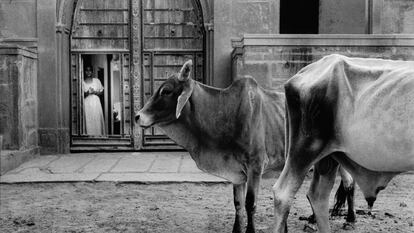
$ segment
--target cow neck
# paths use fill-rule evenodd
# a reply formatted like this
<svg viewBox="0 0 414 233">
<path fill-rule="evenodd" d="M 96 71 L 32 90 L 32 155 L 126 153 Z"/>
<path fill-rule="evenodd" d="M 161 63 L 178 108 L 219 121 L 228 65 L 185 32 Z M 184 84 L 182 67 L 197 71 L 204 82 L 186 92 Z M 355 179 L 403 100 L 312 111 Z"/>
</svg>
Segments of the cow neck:
<svg viewBox="0 0 414 233">
<path fill-rule="evenodd" d="M 200 151 L 202 144 L 204 144 L 206 137 L 209 138 L 213 136 L 212 134 L 218 133 L 211 129 L 217 122 L 214 121 L 214 117 L 210 117 L 221 107 L 224 98 L 219 98 L 222 94 L 222 89 L 207 86 L 195 81 L 193 81 L 194 88 L 191 96 L 184 109 L 183 110 L 180 118 L 167 126 L 163 127 L 166 132 L 174 141 L 188 150 L 197 153 Z"/>
<path fill-rule="evenodd" d="M 203 132 L 204 136 L 210 136 L 219 133 L 211 128 L 216 128 L 217 124 L 221 124 L 216 116 L 218 111 L 219 111 L 226 107 L 226 98 L 223 98 L 223 89 L 216 88 L 205 85 L 198 82 L 194 82 L 194 88 L 192 96 L 191 96 L 188 104 L 189 106 L 188 110 L 189 110 L 187 121 L 197 130 L 195 131 Z"/>
<path fill-rule="evenodd" d="M 180 118 L 174 121 L 164 125 L 158 125 L 164 132 L 167 135 L 179 145 L 183 147 L 190 152 L 195 152 L 199 151 L 199 134 L 200 130 L 198 126 L 200 126 L 199 117 L 194 116 L 200 113 L 194 112 L 195 109 L 199 109 L 198 107 L 194 107 L 194 105 L 203 104 L 197 99 L 209 98 L 202 89 L 205 87 L 200 87 L 198 82 L 191 80 L 194 88 L 193 92 L 186 105 L 182 111 Z"/>
</svg>

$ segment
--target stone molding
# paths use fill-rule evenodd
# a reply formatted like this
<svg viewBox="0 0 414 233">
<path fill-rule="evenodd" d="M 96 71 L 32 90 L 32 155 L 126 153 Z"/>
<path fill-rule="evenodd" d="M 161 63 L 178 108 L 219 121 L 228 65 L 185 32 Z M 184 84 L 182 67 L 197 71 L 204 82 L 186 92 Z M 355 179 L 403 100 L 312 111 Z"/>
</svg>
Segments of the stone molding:
<svg viewBox="0 0 414 233">
<path fill-rule="evenodd" d="M 36 59 L 37 59 L 37 51 L 27 48 L 27 47 L 15 44 L 9 44 L 1 43 L 1 40 L 0 42 L 0 54 L 3 55 L 21 55 L 25 57 Z"/>
<path fill-rule="evenodd" d="M 39 131 L 39 136 L 40 154 L 44 154 L 65 153 L 69 153 L 70 151 L 69 145 L 70 139 L 70 132 L 69 128 L 39 128 L 38 133 Z"/>
<path fill-rule="evenodd" d="M 212 23 L 204 23 L 204 26 L 207 31 L 214 31 L 214 24 Z"/>
<path fill-rule="evenodd" d="M 232 44 L 233 48 L 242 48 L 245 46 L 365 46 L 391 46 L 395 47 L 406 46 L 414 46 L 414 34 L 338 34 L 297 34 L 245 34 L 242 38 L 232 39 Z"/>
<path fill-rule="evenodd" d="M 68 26 L 64 24 L 57 24 L 56 27 L 56 33 L 61 33 L 68 34 L 69 36 L 70 32 L 70 28 L 66 27 Z"/>
<path fill-rule="evenodd" d="M 0 38 L 0 45 L 2 46 L 6 44 L 18 45 L 23 49 L 37 49 L 38 45 L 38 39 L 36 38 Z"/>
</svg>

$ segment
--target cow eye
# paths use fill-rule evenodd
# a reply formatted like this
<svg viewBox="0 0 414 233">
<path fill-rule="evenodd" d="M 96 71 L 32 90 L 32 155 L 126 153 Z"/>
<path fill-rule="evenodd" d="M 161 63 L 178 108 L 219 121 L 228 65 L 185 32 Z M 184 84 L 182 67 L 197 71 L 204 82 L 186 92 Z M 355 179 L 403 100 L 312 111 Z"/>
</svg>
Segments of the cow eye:
<svg viewBox="0 0 414 233">
<path fill-rule="evenodd" d="M 163 95 L 168 95 L 172 93 L 172 90 L 169 88 L 162 88 L 160 92 L 160 95 L 165 96 Z"/>
</svg>

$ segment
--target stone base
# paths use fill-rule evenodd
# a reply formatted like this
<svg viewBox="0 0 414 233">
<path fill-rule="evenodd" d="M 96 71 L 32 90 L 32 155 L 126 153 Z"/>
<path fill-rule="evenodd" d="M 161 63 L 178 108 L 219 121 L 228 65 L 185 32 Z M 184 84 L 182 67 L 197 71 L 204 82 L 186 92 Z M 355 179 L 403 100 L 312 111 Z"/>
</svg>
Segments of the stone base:
<svg viewBox="0 0 414 233">
<path fill-rule="evenodd" d="M 39 131 L 39 140 L 40 152 L 42 155 L 53 154 L 65 154 L 70 152 L 70 133 L 69 128 L 39 128 L 38 133 Z"/>
<path fill-rule="evenodd" d="M 0 156 L 0 168 L 1 166 L 0 174 L 2 175 L 11 170 L 17 167 L 23 163 L 38 156 L 39 154 L 39 149 L 38 147 L 26 150 L 13 151 L 15 150 L 2 150 Z"/>
</svg>

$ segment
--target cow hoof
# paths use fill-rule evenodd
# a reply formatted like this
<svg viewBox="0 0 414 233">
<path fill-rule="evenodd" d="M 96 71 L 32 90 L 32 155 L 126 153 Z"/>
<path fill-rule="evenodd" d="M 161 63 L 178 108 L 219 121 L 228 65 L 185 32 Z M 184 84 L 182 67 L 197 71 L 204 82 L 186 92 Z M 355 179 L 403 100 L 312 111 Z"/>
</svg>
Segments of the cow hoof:
<svg viewBox="0 0 414 233">
<path fill-rule="evenodd" d="M 246 229 L 246 233 L 255 233 L 255 227 L 250 225 L 248 225 Z"/>
<path fill-rule="evenodd" d="M 308 219 L 307 218 L 309 224 L 315 224 L 316 223 L 316 219 L 314 214 L 313 214 L 309 216 Z"/>
<path fill-rule="evenodd" d="M 311 224 L 305 224 L 304 227 L 303 231 L 305 232 L 312 233 L 317 232 L 317 229 L 315 225 Z"/>
<path fill-rule="evenodd" d="M 355 224 L 350 222 L 345 222 L 342 227 L 342 229 L 347 230 L 355 230 Z"/>
<path fill-rule="evenodd" d="M 241 229 L 239 228 L 235 229 L 237 228 L 233 228 L 233 229 L 232 233 L 242 233 Z"/>
<path fill-rule="evenodd" d="M 308 221 L 309 224 L 315 224 L 316 222 L 316 220 L 314 214 L 310 215 L 309 217 L 301 216 L 299 218 L 300 221 Z"/>
<path fill-rule="evenodd" d="M 238 224 L 237 225 L 235 224 L 233 228 L 232 233 L 242 233 L 242 226 Z"/>
<path fill-rule="evenodd" d="M 356 221 L 356 217 L 354 213 L 350 214 L 348 214 L 346 218 L 346 222 L 351 223 L 357 222 Z"/>
</svg>

